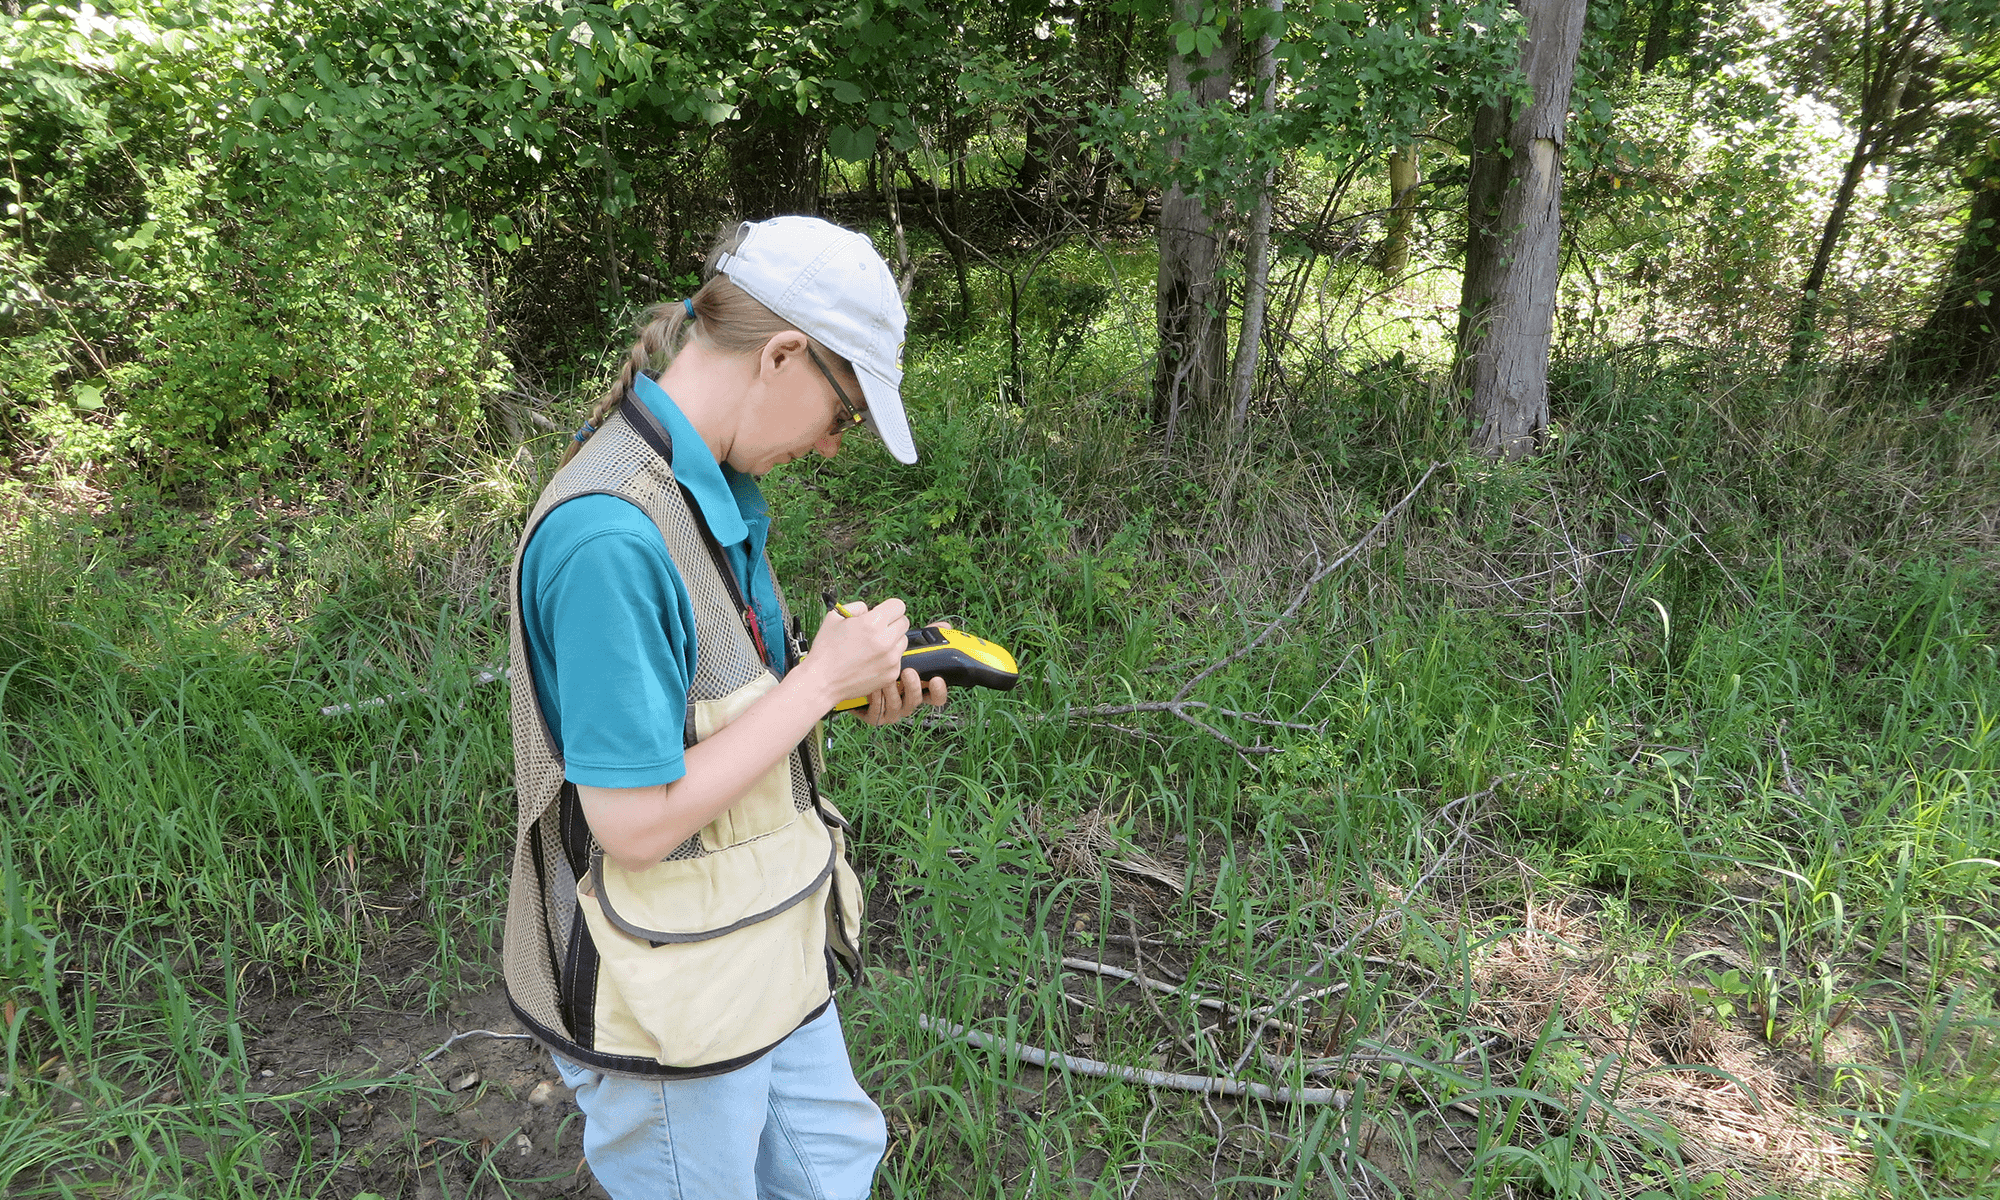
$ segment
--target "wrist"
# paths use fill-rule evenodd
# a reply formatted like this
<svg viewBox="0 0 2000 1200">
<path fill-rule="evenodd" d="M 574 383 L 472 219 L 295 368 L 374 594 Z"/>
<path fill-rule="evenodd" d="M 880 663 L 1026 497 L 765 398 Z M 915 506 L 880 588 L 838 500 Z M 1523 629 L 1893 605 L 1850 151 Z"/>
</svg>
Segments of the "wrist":
<svg viewBox="0 0 2000 1200">
<path fill-rule="evenodd" d="M 846 697 L 839 695 L 823 669 L 816 669 L 811 655 L 806 655 L 785 677 L 785 683 L 799 689 L 811 703 L 816 713 L 823 713 L 831 710 L 835 704 Z"/>
</svg>

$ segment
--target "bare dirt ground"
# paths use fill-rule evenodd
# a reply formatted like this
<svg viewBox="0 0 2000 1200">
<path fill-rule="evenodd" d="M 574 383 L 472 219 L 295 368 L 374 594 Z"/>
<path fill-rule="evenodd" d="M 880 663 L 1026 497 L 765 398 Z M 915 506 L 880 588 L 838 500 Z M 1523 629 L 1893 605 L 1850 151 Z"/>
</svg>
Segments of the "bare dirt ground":
<svg viewBox="0 0 2000 1200">
<path fill-rule="evenodd" d="M 331 1171 L 332 1194 L 350 1198 L 373 1193 L 387 1200 L 441 1200 L 489 1194 L 522 1197 L 607 1197 L 583 1165 L 581 1115 L 542 1048 L 523 1037 L 499 986 L 459 997 L 438 1019 L 377 1009 L 331 1011 L 311 1001 L 294 1000 L 288 1011 L 273 1002 L 251 1022 L 263 1031 L 246 1045 L 256 1086 L 280 1095 L 310 1080 L 395 1077 L 401 1085 L 343 1095 L 336 1104 L 311 1106 L 306 1139 L 277 1133 L 294 1163 L 309 1156 L 323 1161 L 344 1150 L 348 1157 Z M 469 1034 L 480 1029 L 507 1036 Z"/>
</svg>

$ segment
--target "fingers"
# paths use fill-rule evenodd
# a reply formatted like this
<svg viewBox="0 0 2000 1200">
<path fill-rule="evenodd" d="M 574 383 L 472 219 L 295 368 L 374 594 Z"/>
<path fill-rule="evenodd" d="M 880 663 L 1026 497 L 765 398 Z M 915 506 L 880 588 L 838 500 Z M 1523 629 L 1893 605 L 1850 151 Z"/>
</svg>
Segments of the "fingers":
<svg viewBox="0 0 2000 1200">
<path fill-rule="evenodd" d="M 830 673 L 833 689 L 847 696 L 870 696 L 871 702 L 866 719 L 876 723 L 894 720 L 907 705 L 891 700 L 878 709 L 873 697 L 880 689 L 897 686 L 909 622 L 903 601 L 889 597 L 871 608 L 857 600 L 828 612 L 814 641 L 815 653 L 808 659 L 817 673 Z"/>
<path fill-rule="evenodd" d="M 921 680 L 915 670 L 906 668 L 895 682 L 869 695 L 869 704 L 863 715 L 863 720 L 872 725 L 887 725 L 902 719 L 924 704 L 941 705 L 945 694 L 943 681 L 935 679 L 928 684 Z"/>
</svg>

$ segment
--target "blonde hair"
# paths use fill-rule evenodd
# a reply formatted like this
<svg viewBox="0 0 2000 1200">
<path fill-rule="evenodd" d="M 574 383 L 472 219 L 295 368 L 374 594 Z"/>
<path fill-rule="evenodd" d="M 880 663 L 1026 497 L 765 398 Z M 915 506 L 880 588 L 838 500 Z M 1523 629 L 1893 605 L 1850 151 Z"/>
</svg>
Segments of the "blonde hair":
<svg viewBox="0 0 2000 1200">
<path fill-rule="evenodd" d="M 702 269 L 705 281 L 689 301 L 656 304 L 643 311 L 638 339 L 632 344 L 615 379 L 597 403 L 558 465 L 565 465 L 581 450 L 583 442 L 613 415 L 631 392 L 639 372 L 657 376 L 691 337 L 706 347 L 733 356 L 755 355 L 775 334 L 796 330 L 795 324 L 776 314 L 715 269 L 720 255 L 733 251 L 741 241 L 743 225 L 727 225 L 707 256 Z M 808 344 L 841 368 L 850 368 L 848 361 L 808 336 Z"/>
</svg>

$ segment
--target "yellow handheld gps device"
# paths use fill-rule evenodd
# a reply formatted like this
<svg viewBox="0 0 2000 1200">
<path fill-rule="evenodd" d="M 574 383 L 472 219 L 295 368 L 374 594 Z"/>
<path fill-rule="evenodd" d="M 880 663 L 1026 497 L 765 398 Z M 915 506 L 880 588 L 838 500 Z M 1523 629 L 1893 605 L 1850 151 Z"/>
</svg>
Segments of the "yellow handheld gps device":
<svg viewBox="0 0 2000 1200">
<path fill-rule="evenodd" d="M 924 682 L 941 676 L 950 687 L 975 686 L 1011 691 L 1019 681 L 1018 667 L 1012 655 L 998 644 L 955 629 L 925 626 L 908 629 L 907 646 L 901 658 L 902 667 L 916 670 Z M 842 701 L 833 708 L 835 712 L 867 708 L 868 698 L 862 697 Z"/>
</svg>

